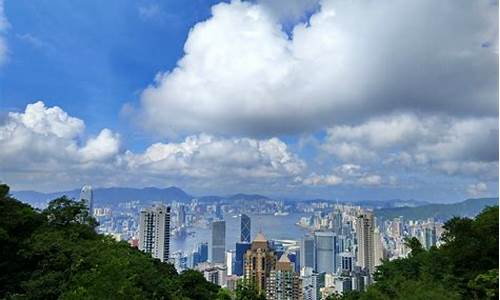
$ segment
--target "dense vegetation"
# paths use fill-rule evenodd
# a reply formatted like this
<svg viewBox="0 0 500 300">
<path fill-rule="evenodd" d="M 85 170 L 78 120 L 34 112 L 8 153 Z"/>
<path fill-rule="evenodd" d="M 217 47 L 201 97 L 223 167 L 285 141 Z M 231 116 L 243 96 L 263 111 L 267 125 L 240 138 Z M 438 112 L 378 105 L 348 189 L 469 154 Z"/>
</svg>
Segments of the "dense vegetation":
<svg viewBox="0 0 500 300">
<path fill-rule="evenodd" d="M 441 204 L 428 204 L 415 207 L 401 207 L 385 208 L 376 210 L 375 213 L 378 219 L 391 219 L 402 216 L 407 219 L 422 219 L 433 218 L 442 221 L 446 221 L 455 216 L 468 216 L 472 217 L 475 216 L 488 206 L 493 206 L 498 204 L 498 198 L 480 198 L 476 199 L 469 199 L 459 203 Z"/>
<path fill-rule="evenodd" d="M 132 248 L 125 242 L 117 242 L 107 236 L 95 234 L 95 220 L 89 217 L 83 203 L 70 200 L 64 197 L 51 201 L 46 210 L 39 211 L 10 197 L 8 185 L 0 185 L 0 299 L 224 299 L 228 299 L 225 291 L 206 281 L 200 272 L 188 271 L 178 274 L 171 264 L 163 263 L 136 249 Z"/>
<path fill-rule="evenodd" d="M 419 241 L 414 238 L 407 241 L 412 250 L 411 254 L 407 258 L 384 262 L 377 270 L 375 276 L 376 283 L 370 286 L 366 292 L 354 292 L 338 298 L 345 300 L 357 299 L 361 300 L 370 299 L 463 299 L 498 299 L 498 275 L 499 269 L 498 265 L 499 253 L 498 242 L 499 210 L 497 206 L 485 208 L 475 219 L 454 217 L 445 224 L 445 232 L 443 238 L 444 244 L 438 248 L 434 247 L 427 251 L 423 249 Z"/>
</svg>

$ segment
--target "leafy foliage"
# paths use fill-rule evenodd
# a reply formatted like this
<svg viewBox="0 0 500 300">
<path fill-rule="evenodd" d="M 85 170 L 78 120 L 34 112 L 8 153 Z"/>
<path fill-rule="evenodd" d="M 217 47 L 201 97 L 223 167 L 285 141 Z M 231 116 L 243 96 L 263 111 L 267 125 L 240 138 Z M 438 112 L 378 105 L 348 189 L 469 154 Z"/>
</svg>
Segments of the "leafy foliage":
<svg viewBox="0 0 500 300">
<path fill-rule="evenodd" d="M 53 200 L 44 211 L 39 212 L 9 196 L 9 188 L 5 185 L 0 185 L 0 271 L 0 299 L 189 299 L 227 299 L 224 293 L 219 293 L 219 287 L 206 281 L 201 273 L 191 270 L 178 274 L 171 264 L 163 263 L 136 249 L 132 248 L 125 242 L 119 242 L 95 232 L 96 221 L 88 215 L 84 202 L 77 202 L 64 197 Z"/>
<path fill-rule="evenodd" d="M 444 226 L 445 230 L 443 237 L 444 244 L 438 248 L 433 247 L 427 251 L 423 249 L 419 241 L 415 238 L 405 241 L 412 250 L 408 257 L 385 262 L 377 268 L 374 278 L 376 283 L 372 285 L 364 292 L 353 292 L 333 299 L 382 299 L 476 299 L 498 299 L 498 229 L 499 223 L 498 218 L 499 210 L 497 206 L 486 208 L 474 219 L 456 217 L 449 220 Z"/>
<path fill-rule="evenodd" d="M 249 282 L 243 281 L 245 280 L 240 280 L 237 285 L 235 293 L 236 299 L 237 300 L 265 300 L 265 295 L 264 295 L 258 291 L 255 285 Z"/>
</svg>

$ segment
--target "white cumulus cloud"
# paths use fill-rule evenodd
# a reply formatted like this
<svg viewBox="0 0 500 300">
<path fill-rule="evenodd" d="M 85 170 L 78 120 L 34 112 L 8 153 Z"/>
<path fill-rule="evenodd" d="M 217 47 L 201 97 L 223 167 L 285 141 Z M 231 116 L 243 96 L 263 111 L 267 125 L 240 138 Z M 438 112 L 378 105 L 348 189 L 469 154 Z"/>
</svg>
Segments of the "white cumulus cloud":
<svg viewBox="0 0 500 300">
<path fill-rule="evenodd" d="M 288 151 L 286 144 L 276 138 L 261 140 L 246 138 L 220 138 L 209 135 L 202 134 L 195 136 L 188 136 L 182 143 L 157 143 L 148 147 L 144 153 L 136 154 L 129 152 L 125 153 L 123 159 L 129 169 L 154 174 L 175 174 L 198 178 L 229 178 L 235 176 L 239 178 L 278 178 L 294 176 L 301 173 L 305 168 L 306 164 L 295 155 Z"/>
<path fill-rule="evenodd" d="M 267 136 L 308 131 L 343 122 L 362 119 L 394 110 L 409 110 L 456 115 L 498 115 L 498 7 L 489 1 L 445 0 L 438 5 L 433 0 L 413 1 L 367 1 L 363 0 L 347 1 L 322 0 L 318 11 L 311 16 L 307 23 L 296 24 L 290 35 L 284 32 L 271 8 L 264 3 L 235 2 L 221 3 L 212 7 L 212 17 L 195 25 L 190 32 L 184 47 L 184 55 L 173 70 L 159 74 L 153 84 L 142 92 L 141 111 L 149 128 L 163 134 L 203 132 L 244 135 Z M 398 138 L 398 132 L 394 132 L 388 139 Z"/>
<path fill-rule="evenodd" d="M 359 165 L 353 164 L 343 164 L 334 168 L 333 172 L 326 174 L 318 174 L 314 172 L 305 178 L 298 177 L 294 180 L 298 183 L 301 183 L 305 185 L 320 186 L 348 185 L 365 186 L 371 186 L 371 187 L 384 185 L 389 186 L 394 185 L 397 180 L 394 176 L 389 176 L 385 179 L 380 175 L 376 174 L 369 170 L 367 170 Z"/>
<path fill-rule="evenodd" d="M 493 117 L 473 118 L 457 118 L 442 116 L 420 116 L 407 113 L 374 118 L 357 125 L 341 125 L 332 127 L 327 130 L 327 135 L 320 148 L 324 151 L 333 155 L 342 161 L 353 163 L 358 162 L 376 163 L 381 160 L 387 164 L 398 164 L 405 167 L 412 167 L 425 166 L 450 174 L 486 175 L 490 177 L 496 177 L 498 172 L 498 119 Z"/>
<path fill-rule="evenodd" d="M 94 163 L 113 158 L 118 152 L 120 143 L 119 137 L 108 129 L 103 129 L 96 138 L 91 138 L 82 143 L 79 139 L 83 133 L 85 126 L 82 120 L 70 116 L 59 107 L 46 107 L 42 101 L 28 105 L 23 113 L 9 113 L 4 123 L 0 127 L 0 163 L 3 169 L 28 172 L 40 172 L 45 173 L 58 172 L 64 169 L 73 170 Z"/>
<path fill-rule="evenodd" d="M 332 186 L 341 184 L 344 180 L 340 177 L 332 174 L 330 175 L 319 175 L 315 173 L 312 173 L 311 175 L 305 178 L 302 182 L 305 185 L 319 186 L 323 185 Z"/>
<path fill-rule="evenodd" d="M 472 184 L 468 186 L 467 191 L 468 195 L 472 197 L 480 197 L 485 195 L 485 194 L 488 190 L 487 184 L 483 182 L 479 182 L 479 183 Z"/>
<path fill-rule="evenodd" d="M 244 187 L 250 185 L 257 187 L 267 187 L 274 184 L 283 186 L 304 172 L 307 167 L 306 163 L 290 150 L 284 142 L 277 138 L 264 139 L 240 138 L 227 138 L 204 134 L 188 136 L 182 142 L 154 143 L 141 152 L 134 152 L 122 149 L 119 135 L 106 128 L 102 129 L 97 135 L 86 138 L 84 121 L 69 115 L 59 107 L 47 107 L 42 101 L 27 105 L 23 112 L 10 112 L 0 127 L 0 180 L 19 187 L 50 189 L 72 188 L 86 182 L 95 182 L 101 185 L 132 186 L 142 186 L 176 184 L 188 186 Z"/>
</svg>

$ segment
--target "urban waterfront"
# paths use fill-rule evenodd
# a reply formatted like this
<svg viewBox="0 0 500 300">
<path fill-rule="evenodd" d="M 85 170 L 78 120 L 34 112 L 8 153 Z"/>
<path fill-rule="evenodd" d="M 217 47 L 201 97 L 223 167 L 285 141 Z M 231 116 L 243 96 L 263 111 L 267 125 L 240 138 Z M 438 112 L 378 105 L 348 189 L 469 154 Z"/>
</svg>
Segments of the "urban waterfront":
<svg viewBox="0 0 500 300">
<path fill-rule="evenodd" d="M 277 216 L 269 214 L 263 215 L 248 214 L 252 221 L 251 232 L 252 240 L 260 229 L 265 233 L 266 237 L 270 239 L 281 240 L 299 240 L 308 230 L 296 225 L 300 218 L 308 214 L 293 213 L 285 216 Z M 173 252 L 177 251 L 181 251 L 185 252 L 194 249 L 200 242 L 208 242 L 210 246 L 211 236 L 211 228 L 190 227 L 188 231 L 194 233 L 193 235 L 189 234 L 182 238 L 172 238 L 171 243 L 171 248 Z M 240 241 L 240 217 L 237 215 L 225 215 L 224 218 L 226 222 L 226 249 L 230 249 L 234 248 L 235 243 Z"/>
</svg>

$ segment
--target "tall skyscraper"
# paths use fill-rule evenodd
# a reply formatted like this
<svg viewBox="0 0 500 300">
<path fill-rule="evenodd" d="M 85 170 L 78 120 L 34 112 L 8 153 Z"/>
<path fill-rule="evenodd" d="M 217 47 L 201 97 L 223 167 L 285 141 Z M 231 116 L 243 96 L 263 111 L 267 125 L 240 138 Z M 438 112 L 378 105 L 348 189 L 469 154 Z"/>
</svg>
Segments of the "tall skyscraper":
<svg viewBox="0 0 500 300">
<path fill-rule="evenodd" d="M 284 253 L 276 264 L 275 269 L 271 271 L 266 283 L 266 300 L 280 300 L 284 299 L 291 300 L 302 300 L 302 285 L 299 273 L 295 273 L 293 263 L 289 259 L 286 252 Z"/>
<path fill-rule="evenodd" d="M 343 223 L 342 212 L 337 208 L 334 213 L 333 220 L 333 229 L 337 235 L 342 235 L 343 233 Z"/>
<path fill-rule="evenodd" d="M 319 288 L 317 288 L 317 281 L 318 273 L 314 272 L 313 268 L 309 267 L 302 267 L 300 273 L 302 281 L 302 289 L 303 299 L 306 300 L 319 300 L 320 298 L 319 292 Z"/>
<path fill-rule="evenodd" d="M 244 260 L 244 281 L 255 286 L 259 292 L 265 292 L 266 281 L 269 276 L 271 271 L 275 268 L 276 262 L 276 257 L 269 245 L 263 234 L 259 232 L 251 245 L 251 248 L 246 252 Z"/>
<path fill-rule="evenodd" d="M 223 215 L 221 205 L 218 203 L 216 203 L 215 206 L 215 218 L 221 220 L 223 219 Z"/>
<path fill-rule="evenodd" d="M 159 259 L 163 262 L 168 261 L 170 253 L 170 208 L 163 205 L 158 205 L 151 208 L 142 210 L 140 214 L 139 227 L 139 249 L 150 254 L 155 258 Z"/>
<path fill-rule="evenodd" d="M 423 246 L 427 249 L 430 249 L 431 247 L 436 245 L 437 239 L 436 232 L 436 228 L 434 224 L 430 225 L 428 225 L 428 226 L 424 228 L 424 240 L 425 242 Z"/>
<path fill-rule="evenodd" d="M 226 225 L 225 221 L 222 220 L 212 221 L 212 254 L 211 261 L 214 263 L 218 263 L 225 264 L 225 243 Z"/>
<path fill-rule="evenodd" d="M 362 268 L 367 270 L 369 274 L 373 274 L 375 266 L 375 253 L 374 232 L 375 226 L 373 213 L 369 212 L 365 212 L 357 217 L 356 223 L 357 245 L 357 264 Z"/>
<path fill-rule="evenodd" d="M 195 249 L 192 253 L 192 262 L 190 266 L 195 267 L 199 264 L 205 262 L 207 262 L 208 258 L 208 243 L 205 242 L 203 243 L 198 244 L 197 249 Z"/>
<path fill-rule="evenodd" d="M 178 207 L 177 220 L 177 226 L 179 227 L 185 224 L 186 219 L 186 215 L 185 206 L 182 204 L 181 203 Z"/>
<path fill-rule="evenodd" d="M 239 242 L 237 243 L 236 244 L 236 249 L 234 267 L 234 274 L 238 276 L 242 276 L 243 274 L 244 262 L 244 258 L 246 251 L 250 249 L 251 245 L 251 243 L 243 242 Z"/>
<path fill-rule="evenodd" d="M 200 256 L 200 262 L 204 262 L 208 261 L 208 243 L 206 242 L 202 243 L 201 242 L 198 246 L 198 252 Z"/>
<path fill-rule="evenodd" d="M 375 271 L 375 267 L 376 267 L 382 264 L 382 260 L 384 259 L 384 248 L 382 242 L 382 236 L 379 231 L 376 227 L 373 234 L 374 250 L 374 261 L 373 272 Z"/>
<path fill-rule="evenodd" d="M 309 267 L 313 269 L 315 269 L 316 254 L 314 237 L 308 235 L 303 237 L 301 241 L 300 256 L 300 264 L 301 268 L 305 267 Z"/>
<path fill-rule="evenodd" d="M 241 236 L 240 241 L 250 243 L 251 239 L 251 220 L 249 216 L 245 214 L 241 214 Z"/>
<path fill-rule="evenodd" d="M 225 259 L 226 259 L 227 275 L 233 275 L 235 270 L 234 266 L 235 264 L 235 250 L 228 250 L 227 252 L 226 250 L 226 255 Z"/>
<path fill-rule="evenodd" d="M 336 271 L 335 248 L 335 236 L 333 232 L 327 231 L 316 231 L 314 235 L 315 239 L 316 253 L 316 264 L 315 269 L 319 274 L 324 272 L 328 273 L 332 273 Z"/>
<path fill-rule="evenodd" d="M 93 191 L 91 186 L 89 185 L 84 185 L 81 190 L 80 195 L 80 201 L 84 201 L 88 209 L 89 215 L 92 216 L 93 216 Z"/>
</svg>

